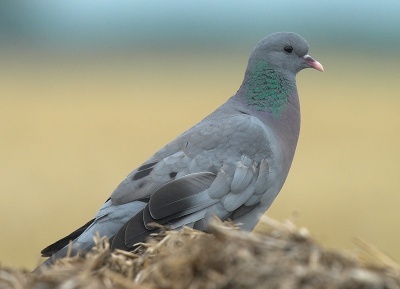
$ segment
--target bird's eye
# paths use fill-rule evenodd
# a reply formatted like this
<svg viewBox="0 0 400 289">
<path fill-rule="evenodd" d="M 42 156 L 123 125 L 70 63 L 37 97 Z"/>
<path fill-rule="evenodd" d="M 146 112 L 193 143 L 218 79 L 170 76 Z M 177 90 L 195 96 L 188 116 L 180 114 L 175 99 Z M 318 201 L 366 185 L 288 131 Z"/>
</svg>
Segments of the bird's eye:
<svg viewBox="0 0 400 289">
<path fill-rule="evenodd" d="M 284 51 L 288 53 L 292 53 L 293 49 L 292 46 L 285 46 L 284 49 Z"/>
</svg>

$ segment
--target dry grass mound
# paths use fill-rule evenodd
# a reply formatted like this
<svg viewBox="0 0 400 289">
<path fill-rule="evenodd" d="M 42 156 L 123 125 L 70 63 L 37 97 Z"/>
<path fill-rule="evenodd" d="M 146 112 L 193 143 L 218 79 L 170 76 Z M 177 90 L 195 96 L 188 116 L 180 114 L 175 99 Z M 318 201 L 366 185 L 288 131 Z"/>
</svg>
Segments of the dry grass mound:
<svg viewBox="0 0 400 289">
<path fill-rule="evenodd" d="M 7 288 L 24 289 L 28 288 L 41 289 L 57 288 L 61 289 L 146 288 L 189 288 L 193 289 L 202 288 L 319 288 L 400 288 L 400 266 L 366 243 L 360 243 L 364 250 L 363 259 L 338 251 L 325 249 L 310 238 L 307 230 L 297 228 L 290 222 L 281 223 L 263 216 L 257 234 L 245 234 L 232 224 L 228 223 L 214 222 L 211 226 L 212 236 L 186 227 L 180 232 L 166 230 L 153 236 L 152 240 L 143 244 L 134 252 L 116 251 L 110 254 L 108 240 L 96 238 L 96 246 L 86 256 L 60 259 L 53 267 L 38 274 L 34 274 L 5 268 L 0 269 L 0 289 Z"/>
</svg>

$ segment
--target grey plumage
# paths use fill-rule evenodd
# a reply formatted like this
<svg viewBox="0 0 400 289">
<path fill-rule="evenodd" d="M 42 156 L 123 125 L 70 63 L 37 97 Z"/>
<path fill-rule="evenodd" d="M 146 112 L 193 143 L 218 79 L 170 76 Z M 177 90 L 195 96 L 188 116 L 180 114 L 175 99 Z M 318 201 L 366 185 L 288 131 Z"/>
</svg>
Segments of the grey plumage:
<svg viewBox="0 0 400 289">
<path fill-rule="evenodd" d="M 267 210 L 279 192 L 287 176 L 294 154 L 299 134 L 300 124 L 300 110 L 295 78 L 296 73 L 305 68 L 311 67 L 321 71 L 323 66 L 309 56 L 307 42 L 297 34 L 281 32 L 270 35 L 261 40 L 254 49 L 250 57 L 243 82 L 236 94 L 220 107 L 200 122 L 158 151 L 142 165 L 131 173 L 126 178 L 115 190 L 91 222 L 69 235 L 73 242 L 73 251 L 88 250 L 93 244 L 91 239 L 96 231 L 111 238 L 111 247 L 129 250 L 138 242 L 142 241 L 155 229 L 147 224 L 151 221 L 169 225 L 177 229 L 185 225 L 207 231 L 207 223 L 213 214 L 224 220 L 229 218 L 242 223 L 245 230 L 252 230 L 262 214 Z M 54 258 L 64 257 L 66 253 L 66 243 L 67 237 L 45 249 L 42 253 L 46 255 L 55 253 Z M 51 263 L 53 259 L 48 259 L 47 264 Z"/>
</svg>

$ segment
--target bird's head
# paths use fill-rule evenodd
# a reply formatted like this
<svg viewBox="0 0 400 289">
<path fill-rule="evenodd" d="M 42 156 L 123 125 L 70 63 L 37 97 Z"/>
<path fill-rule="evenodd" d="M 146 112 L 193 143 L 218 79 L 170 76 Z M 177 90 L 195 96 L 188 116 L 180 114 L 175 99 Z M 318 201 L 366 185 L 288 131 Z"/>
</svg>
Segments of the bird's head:
<svg viewBox="0 0 400 289">
<path fill-rule="evenodd" d="M 305 39 L 295 33 L 287 32 L 279 32 L 270 35 L 262 39 L 255 47 L 250 57 L 249 65 L 255 65 L 261 60 L 266 61 L 278 70 L 288 73 L 296 73 L 305 68 L 313 68 L 322 72 L 324 67 L 319 62 L 315 60 L 308 54 L 309 46 Z"/>
</svg>

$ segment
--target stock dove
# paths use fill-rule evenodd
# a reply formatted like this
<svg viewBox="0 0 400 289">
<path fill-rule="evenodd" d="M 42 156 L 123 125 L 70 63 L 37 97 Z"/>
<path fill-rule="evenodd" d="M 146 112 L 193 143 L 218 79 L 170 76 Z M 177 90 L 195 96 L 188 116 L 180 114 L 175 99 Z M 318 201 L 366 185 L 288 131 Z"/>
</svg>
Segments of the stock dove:
<svg viewBox="0 0 400 289">
<path fill-rule="evenodd" d="M 204 119 L 158 151 L 144 163 L 128 175 L 111 195 L 92 220 L 66 237 L 49 246 L 42 251 L 42 256 L 50 258 L 43 264 L 50 265 L 57 258 L 64 257 L 68 250 L 69 241 L 73 239 L 72 254 L 76 254 L 80 251 L 88 251 L 93 245 L 93 235 L 97 232 L 110 238 L 112 250 L 116 248 L 127 250 L 132 249 L 136 243 L 144 241 L 154 229 L 149 223 L 155 222 L 178 229 L 185 225 L 207 232 L 208 219 L 213 215 L 225 220 L 229 218 L 235 222 L 243 224 L 242 228 L 249 231 L 253 229 L 262 215 L 269 207 L 283 186 L 293 159 L 298 139 L 300 127 L 300 109 L 295 77 L 298 72 L 305 68 L 313 68 L 323 72 L 323 66 L 308 54 L 309 45 L 302 37 L 294 33 L 281 32 L 268 35 L 257 44 L 250 56 L 243 81 L 238 91 L 222 105 Z"/>
</svg>

